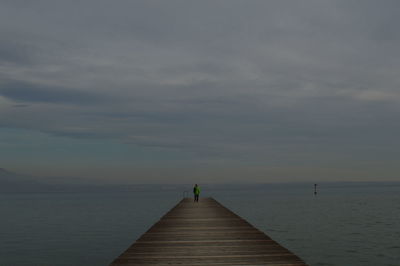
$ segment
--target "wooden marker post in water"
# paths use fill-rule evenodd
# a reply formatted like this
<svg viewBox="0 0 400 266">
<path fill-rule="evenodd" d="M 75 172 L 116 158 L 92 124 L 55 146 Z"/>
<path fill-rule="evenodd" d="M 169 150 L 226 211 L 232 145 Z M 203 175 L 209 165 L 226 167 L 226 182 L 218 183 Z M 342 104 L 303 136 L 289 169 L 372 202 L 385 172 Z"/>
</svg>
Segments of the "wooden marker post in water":
<svg viewBox="0 0 400 266">
<path fill-rule="evenodd" d="M 314 184 L 314 195 L 317 195 L 317 184 Z"/>
</svg>

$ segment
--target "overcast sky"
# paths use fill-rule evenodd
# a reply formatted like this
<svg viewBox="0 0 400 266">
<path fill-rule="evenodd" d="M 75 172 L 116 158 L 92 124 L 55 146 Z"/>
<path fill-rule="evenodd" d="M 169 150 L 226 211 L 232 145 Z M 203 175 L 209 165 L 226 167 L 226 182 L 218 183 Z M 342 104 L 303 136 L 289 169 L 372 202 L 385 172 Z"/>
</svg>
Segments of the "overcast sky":
<svg viewBox="0 0 400 266">
<path fill-rule="evenodd" d="M 81 176 L 110 182 L 161 183 L 178 182 L 191 183 L 251 181 L 256 182 L 346 180 L 399 180 L 400 132 L 400 15 L 400 2 L 395 0 L 291 1 L 222 1 L 150 1 L 107 0 L 65 1 L 49 0 L 39 1 L 0 0 L 0 167 L 19 172 L 50 176 Z"/>
</svg>

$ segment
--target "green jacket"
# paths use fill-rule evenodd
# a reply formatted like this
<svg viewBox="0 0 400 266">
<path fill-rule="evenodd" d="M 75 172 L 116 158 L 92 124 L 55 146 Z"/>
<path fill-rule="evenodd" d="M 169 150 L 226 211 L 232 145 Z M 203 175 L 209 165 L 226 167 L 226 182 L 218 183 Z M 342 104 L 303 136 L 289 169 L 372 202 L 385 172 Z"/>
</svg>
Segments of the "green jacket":
<svg viewBox="0 0 400 266">
<path fill-rule="evenodd" d="M 196 195 L 199 195 L 200 193 L 200 187 L 196 186 L 198 187 L 194 187 L 193 189 L 193 193 Z"/>
</svg>

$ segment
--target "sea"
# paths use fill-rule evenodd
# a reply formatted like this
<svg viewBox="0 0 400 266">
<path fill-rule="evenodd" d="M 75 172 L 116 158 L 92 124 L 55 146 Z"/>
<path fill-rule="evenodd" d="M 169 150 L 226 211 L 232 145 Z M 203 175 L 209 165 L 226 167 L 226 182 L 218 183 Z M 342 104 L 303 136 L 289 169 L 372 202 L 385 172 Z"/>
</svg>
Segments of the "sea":
<svg viewBox="0 0 400 266">
<path fill-rule="evenodd" d="M 201 185 L 201 197 L 213 197 L 301 258 L 310 266 L 400 266 L 400 183 L 392 182 L 334 182 L 317 184 L 317 195 L 314 195 L 314 184 L 308 183 L 262 184 L 233 184 Z M 0 266 L 105 266 L 125 250 L 163 215 L 185 196 L 191 196 L 192 185 L 141 185 L 120 191 L 108 190 L 84 192 L 6 193 L 0 194 Z"/>
</svg>

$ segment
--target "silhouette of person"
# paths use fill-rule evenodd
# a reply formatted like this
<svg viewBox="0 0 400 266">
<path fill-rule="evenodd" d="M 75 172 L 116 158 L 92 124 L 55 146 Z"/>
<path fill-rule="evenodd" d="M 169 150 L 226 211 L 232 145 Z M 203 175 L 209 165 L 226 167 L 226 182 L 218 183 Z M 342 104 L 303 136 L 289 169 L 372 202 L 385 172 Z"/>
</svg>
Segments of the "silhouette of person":
<svg viewBox="0 0 400 266">
<path fill-rule="evenodd" d="M 196 183 L 193 189 L 194 197 L 194 202 L 198 202 L 199 200 L 200 188 Z"/>
</svg>

